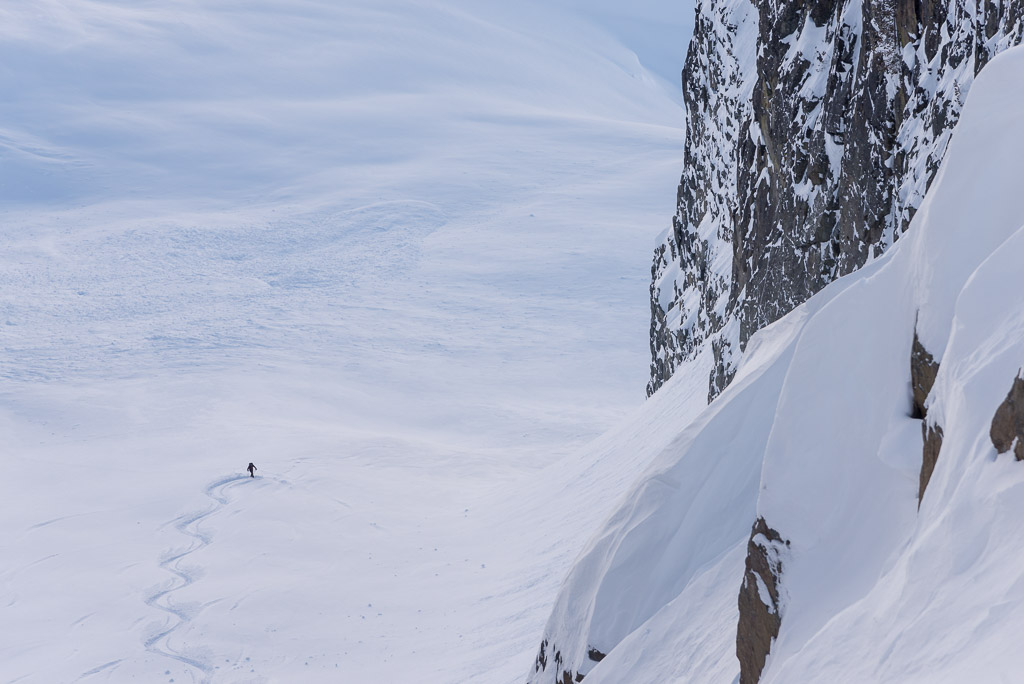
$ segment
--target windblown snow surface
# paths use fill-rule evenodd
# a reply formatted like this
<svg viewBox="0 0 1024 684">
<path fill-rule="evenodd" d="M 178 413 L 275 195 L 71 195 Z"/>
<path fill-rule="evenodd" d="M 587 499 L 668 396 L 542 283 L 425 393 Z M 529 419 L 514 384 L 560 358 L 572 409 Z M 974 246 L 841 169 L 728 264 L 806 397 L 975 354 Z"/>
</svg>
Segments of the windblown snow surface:
<svg viewBox="0 0 1024 684">
<path fill-rule="evenodd" d="M 565 671 L 586 673 L 586 684 L 633 682 L 734 682 L 739 670 L 735 649 L 739 595 L 748 538 L 758 515 L 790 543 L 781 560 L 781 629 L 769 655 L 761 682 L 1020 682 L 1024 655 L 1017 642 L 1024 625 L 1024 466 L 1009 453 L 998 455 L 988 434 L 994 416 L 1024 364 L 1024 196 L 1020 191 L 1024 148 L 1024 49 L 1016 48 L 993 60 L 974 85 L 938 176 L 906 236 L 884 256 L 831 286 L 752 338 L 735 381 L 661 453 L 590 544 L 570 574 L 547 627 L 548 653 L 559 651 L 563 666 L 533 672 L 532 681 L 549 683 Z M 925 419 L 945 431 L 937 465 L 918 510 L 918 479 L 922 455 L 922 421 L 911 417 L 910 355 L 916 328 L 924 347 L 942 362 Z M 684 376 L 667 383 L 671 393 L 692 380 Z M 586 655 L 589 647 L 608 655 L 597 664 Z"/>
<path fill-rule="evenodd" d="M 646 365 L 650 241 L 672 214 L 684 119 L 677 84 L 693 4 L 669 2 L 329 0 L 166 1 L 8 0 L 0 5 L 0 436 L 0 682 L 520 682 L 525 678 L 557 588 L 588 538 L 646 462 L 674 436 L 680 411 L 699 409 L 702 393 L 683 384 L 641 407 Z"/>
</svg>

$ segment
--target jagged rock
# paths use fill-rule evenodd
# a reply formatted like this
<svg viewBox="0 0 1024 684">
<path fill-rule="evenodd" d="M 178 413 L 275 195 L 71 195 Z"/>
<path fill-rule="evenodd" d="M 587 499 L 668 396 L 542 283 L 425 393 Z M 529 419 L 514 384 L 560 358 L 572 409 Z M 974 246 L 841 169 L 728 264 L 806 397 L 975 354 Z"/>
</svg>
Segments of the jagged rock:
<svg viewBox="0 0 1024 684">
<path fill-rule="evenodd" d="M 646 390 L 651 395 L 670 377 L 679 363 L 692 356 L 713 335 L 720 335 L 726 325 L 732 267 L 730 250 L 733 221 L 739 196 L 736 190 L 741 140 L 747 137 L 751 106 L 750 95 L 757 77 L 753 47 L 757 39 L 758 23 L 755 8 L 745 0 L 701 0 L 695 20 L 695 28 L 683 70 L 683 96 L 689 113 L 682 174 L 677 195 L 677 212 L 663 244 L 656 249 L 652 270 L 651 299 L 651 379 Z"/>
<path fill-rule="evenodd" d="M 768 527 L 764 519 L 759 517 L 753 527 L 748 543 L 744 577 L 739 596 L 739 621 L 737 630 L 736 651 L 740 664 L 740 684 L 757 684 L 773 641 L 778 636 L 782 617 L 782 606 L 780 598 L 780 582 L 782 575 L 782 557 L 790 542 L 783 540 L 779 532 Z"/>
<path fill-rule="evenodd" d="M 545 638 L 542 642 L 540 646 L 539 652 L 535 660 L 535 672 L 539 672 L 547 668 L 547 655 L 546 651 L 548 646 L 548 642 Z"/>
<path fill-rule="evenodd" d="M 974 77 L 996 53 L 1020 42 L 1024 27 L 1024 1 L 942 0 L 925 4 L 894 0 L 701 0 L 683 74 L 683 92 L 689 114 L 682 176 L 671 230 L 655 253 L 651 290 L 651 376 L 647 393 L 657 391 L 680 363 L 707 348 L 714 354 L 714 368 L 708 381 L 711 400 L 731 381 L 739 354 L 753 333 L 791 310 L 834 279 L 857 268 L 890 246 L 907 227 L 936 173 Z"/>
<path fill-rule="evenodd" d="M 591 661 L 595 662 L 599 662 L 603 660 L 607 655 L 597 649 L 592 647 L 588 648 L 588 657 Z"/>
<path fill-rule="evenodd" d="M 990 437 L 999 454 L 1013 450 L 1016 460 L 1020 461 L 1024 460 L 1024 380 L 1018 375 L 1014 380 L 1013 384 L 1006 398 L 998 408 L 994 416 L 990 431 Z"/>
<path fill-rule="evenodd" d="M 546 671 L 549 663 L 548 653 L 553 654 L 550 659 L 552 670 L 553 681 L 557 684 L 570 684 L 583 681 L 584 675 L 578 672 L 574 673 L 571 667 L 567 669 L 560 649 L 557 649 L 545 638 L 541 643 L 539 651 L 534 663 L 534 673 L 538 674 Z M 603 659 L 604 655 L 592 648 L 588 654 L 594 659 L 592 654 L 597 653 Z"/>
<path fill-rule="evenodd" d="M 940 365 L 921 343 L 915 330 L 911 359 L 911 379 L 913 399 L 912 417 L 922 419 L 926 417 L 926 412 L 925 402 L 934 384 Z"/>
<path fill-rule="evenodd" d="M 919 507 L 937 462 L 943 441 L 943 428 L 938 425 L 930 425 L 926 422 L 922 424 L 923 441 L 922 462 L 919 485 Z"/>
</svg>

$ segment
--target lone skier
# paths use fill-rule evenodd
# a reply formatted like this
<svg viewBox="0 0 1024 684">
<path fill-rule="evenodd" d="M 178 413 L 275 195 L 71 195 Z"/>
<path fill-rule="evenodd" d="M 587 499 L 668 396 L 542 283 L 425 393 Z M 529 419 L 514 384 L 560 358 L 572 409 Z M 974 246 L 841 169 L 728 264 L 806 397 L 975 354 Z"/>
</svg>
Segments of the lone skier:
<svg viewBox="0 0 1024 684">
<path fill-rule="evenodd" d="M 254 478 L 254 471 L 258 469 L 256 467 L 251 461 L 248 465 L 247 469 L 250 474 L 250 477 Z"/>
</svg>

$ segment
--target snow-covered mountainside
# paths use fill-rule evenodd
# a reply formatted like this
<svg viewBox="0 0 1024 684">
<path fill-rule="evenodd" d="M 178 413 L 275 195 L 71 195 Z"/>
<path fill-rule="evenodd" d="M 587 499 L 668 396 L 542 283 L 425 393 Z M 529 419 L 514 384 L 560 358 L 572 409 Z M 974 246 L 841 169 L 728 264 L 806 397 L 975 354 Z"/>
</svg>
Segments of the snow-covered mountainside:
<svg viewBox="0 0 1024 684">
<path fill-rule="evenodd" d="M 973 84 L 939 170 L 905 233 L 893 247 L 858 271 L 836 280 L 796 309 L 750 337 L 731 384 L 692 421 L 692 407 L 680 407 L 679 435 L 658 457 L 591 541 L 562 588 L 529 679 L 536 684 L 650 682 L 921 682 L 1016 681 L 1024 669 L 1024 653 L 1015 643 L 1024 623 L 1021 550 L 1024 545 L 1024 369 L 1024 199 L 1019 190 L 1024 147 L 1024 47 L 995 56 Z M 662 391 L 674 392 L 709 365 L 709 346 L 698 346 L 696 360 L 681 363 Z M 851 268 L 868 250 L 849 252 Z"/>
<path fill-rule="evenodd" d="M 731 380 L 739 354 L 753 333 L 786 313 L 836 278 L 857 269 L 889 247 L 905 231 L 936 172 L 975 77 L 994 55 L 1021 41 L 1024 30 L 1024 3 L 957 0 L 919 3 L 842 0 L 802 3 L 785 0 L 702 0 L 682 80 L 689 116 L 684 167 L 673 224 L 655 253 L 651 289 L 651 394 L 685 361 L 710 344 L 716 363 L 709 379 L 709 400 Z"/>
</svg>

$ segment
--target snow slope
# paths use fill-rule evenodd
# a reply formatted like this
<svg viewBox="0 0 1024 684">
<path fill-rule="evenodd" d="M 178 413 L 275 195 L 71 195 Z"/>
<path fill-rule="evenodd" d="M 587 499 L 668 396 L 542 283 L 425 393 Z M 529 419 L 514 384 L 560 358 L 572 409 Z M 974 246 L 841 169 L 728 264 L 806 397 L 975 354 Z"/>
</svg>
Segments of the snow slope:
<svg viewBox="0 0 1024 684">
<path fill-rule="evenodd" d="M 0 498 L 0 682 L 521 682 L 557 586 L 584 541 L 637 470 L 673 437 L 680 409 L 695 414 L 704 396 L 685 387 L 647 404 L 617 432 L 584 446 L 642 403 L 649 238 L 670 214 L 684 122 L 670 67 L 693 7 L 656 0 L 631 5 L 389 0 L 126 3 L 19 0 L 0 6 L 0 199 L 0 430 L 4 443 Z M 654 41 L 642 29 L 656 20 L 665 27 Z M 240 476 L 249 460 L 259 467 L 255 480 Z"/>
<path fill-rule="evenodd" d="M 782 623 L 761 677 L 762 682 L 925 682 L 1016 681 L 1024 665 L 1013 638 L 1024 625 L 1020 572 L 1022 467 L 1010 454 L 998 455 L 988 434 L 993 418 L 1024 363 L 1024 278 L 1019 267 L 1024 251 L 1024 205 L 1019 192 L 1019 160 L 1024 157 L 1024 49 L 1016 48 L 995 59 L 975 82 L 941 169 L 909 231 L 886 255 L 832 285 L 752 338 L 734 383 L 661 454 L 590 544 L 568 576 L 545 632 L 546 651 L 562 655 L 559 666 L 534 667 L 532 682 L 548 682 L 581 672 L 589 682 L 734 681 L 740 669 L 736 656 L 737 604 L 752 523 L 760 517 L 788 543 L 781 555 L 779 615 Z M 945 434 L 936 468 L 918 508 L 918 484 L 922 455 L 922 421 L 911 415 L 910 358 L 915 331 L 941 365 L 928 402 L 927 424 L 941 426 Z M 591 659 L 590 648 L 608 655 Z"/>
</svg>

